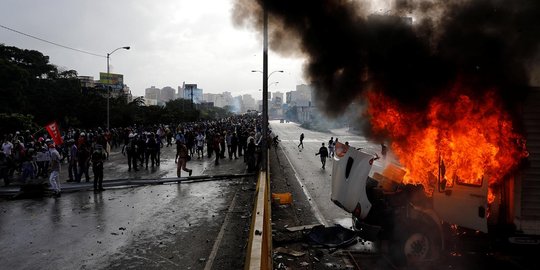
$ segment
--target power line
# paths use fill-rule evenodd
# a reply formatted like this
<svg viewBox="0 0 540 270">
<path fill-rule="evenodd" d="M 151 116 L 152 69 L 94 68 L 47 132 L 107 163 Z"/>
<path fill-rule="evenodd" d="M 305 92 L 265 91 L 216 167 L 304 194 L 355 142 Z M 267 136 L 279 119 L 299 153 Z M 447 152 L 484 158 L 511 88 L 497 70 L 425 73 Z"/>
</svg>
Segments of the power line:
<svg viewBox="0 0 540 270">
<path fill-rule="evenodd" d="M 99 57 L 103 57 L 103 58 L 107 57 L 105 55 L 101 55 L 94 53 L 78 49 L 70 47 L 53 42 L 47 40 L 28 34 L 24 33 L 19 31 L 5 26 L 0 24 L 0 27 L 19 34 L 38 40 L 44 42 L 57 46 L 67 49 L 83 53 Z"/>
</svg>

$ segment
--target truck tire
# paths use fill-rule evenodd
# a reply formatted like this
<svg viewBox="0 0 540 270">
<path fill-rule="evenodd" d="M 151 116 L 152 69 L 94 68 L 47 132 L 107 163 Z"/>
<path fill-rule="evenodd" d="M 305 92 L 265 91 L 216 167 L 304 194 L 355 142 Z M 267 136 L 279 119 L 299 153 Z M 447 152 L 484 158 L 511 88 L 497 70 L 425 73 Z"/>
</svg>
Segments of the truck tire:
<svg viewBox="0 0 540 270">
<path fill-rule="evenodd" d="M 442 247 L 442 240 L 437 226 L 433 222 L 415 220 L 402 225 L 398 225 L 394 230 L 394 235 L 391 250 L 392 256 L 396 264 L 401 265 L 416 265 L 428 262 L 433 262 L 439 258 Z"/>
</svg>

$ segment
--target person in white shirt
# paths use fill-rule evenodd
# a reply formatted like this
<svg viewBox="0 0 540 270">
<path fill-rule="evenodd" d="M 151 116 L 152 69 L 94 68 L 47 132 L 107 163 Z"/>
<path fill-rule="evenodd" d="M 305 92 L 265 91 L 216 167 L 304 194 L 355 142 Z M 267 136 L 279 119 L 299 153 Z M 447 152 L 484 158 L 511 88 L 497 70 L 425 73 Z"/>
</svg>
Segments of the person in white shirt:
<svg viewBox="0 0 540 270">
<path fill-rule="evenodd" d="M 2 150 L 4 153 L 6 157 L 10 157 L 12 155 L 13 145 L 9 140 L 10 139 L 5 139 L 4 143 L 2 145 Z"/>
<path fill-rule="evenodd" d="M 206 137 L 199 132 L 196 137 L 196 143 L 198 159 L 202 158 L 200 157 L 203 156 L 204 156 L 204 151 L 203 153 L 205 138 Z"/>
<path fill-rule="evenodd" d="M 53 190 L 54 194 L 55 197 L 59 197 L 61 192 L 61 189 L 60 184 L 58 180 L 59 179 L 60 167 L 60 163 L 61 157 L 60 153 L 56 150 L 54 143 L 50 143 L 49 146 L 50 159 L 50 164 L 51 172 L 49 178 L 49 182 Z"/>
</svg>

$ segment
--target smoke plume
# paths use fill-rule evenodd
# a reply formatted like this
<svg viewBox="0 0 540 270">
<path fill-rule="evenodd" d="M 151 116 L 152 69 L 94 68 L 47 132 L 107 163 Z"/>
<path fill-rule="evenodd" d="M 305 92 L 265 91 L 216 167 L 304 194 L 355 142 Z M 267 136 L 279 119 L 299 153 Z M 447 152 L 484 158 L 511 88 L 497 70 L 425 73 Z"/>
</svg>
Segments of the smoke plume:
<svg viewBox="0 0 540 270">
<path fill-rule="evenodd" d="M 540 35 L 540 1 L 526 0 L 434 0 L 416 1 L 398 0 L 385 12 L 370 14 L 370 3 L 365 1 L 337 0 L 265 0 L 269 14 L 270 49 L 285 55 L 301 55 L 305 58 L 304 75 L 309 82 L 314 85 L 319 105 L 330 115 L 336 116 L 342 113 L 350 103 L 362 97 L 362 93 L 369 89 L 376 89 L 397 100 L 404 106 L 416 110 L 422 110 L 432 98 L 449 89 L 458 80 L 469 88 L 472 95 L 480 97 L 488 90 L 496 90 L 510 113 L 514 110 L 515 102 L 526 97 L 529 81 L 529 70 L 537 57 Z M 234 21 L 239 26 L 246 26 L 262 31 L 262 8 L 264 0 L 236 0 L 234 8 Z"/>
</svg>

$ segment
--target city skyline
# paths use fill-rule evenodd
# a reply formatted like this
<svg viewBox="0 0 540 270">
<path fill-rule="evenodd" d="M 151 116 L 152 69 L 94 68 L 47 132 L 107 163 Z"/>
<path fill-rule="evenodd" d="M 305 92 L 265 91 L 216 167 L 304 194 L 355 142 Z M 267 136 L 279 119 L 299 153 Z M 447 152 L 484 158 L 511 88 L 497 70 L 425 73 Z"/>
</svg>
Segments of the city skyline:
<svg viewBox="0 0 540 270">
<path fill-rule="evenodd" d="M 106 54 L 121 46 L 130 46 L 130 51 L 120 50 L 110 56 L 110 72 L 124 75 L 124 82 L 135 96 L 144 96 L 145 89 L 151 85 L 176 88 L 184 82 L 197 83 L 208 93 L 232 92 L 236 95 L 250 94 L 255 97 L 262 86 L 261 74 L 250 72 L 254 70 L 262 70 L 262 41 L 256 32 L 250 29 L 234 27 L 232 21 L 232 1 L 162 1 L 157 5 L 143 1 L 69 1 L 65 0 L 45 2 L 35 0 L 21 1 L 8 0 L 3 3 L 0 13 L 3 19 L 0 23 L 0 39 L 3 45 L 38 51 L 49 57 L 50 63 L 66 70 L 76 70 L 79 76 L 89 76 L 99 79 L 99 73 L 107 71 Z M 295 85 L 304 83 L 301 70 L 303 59 L 281 57 L 269 51 L 269 70 L 285 70 L 285 73 L 272 75 L 272 81 L 279 81 L 279 89 L 272 85 L 271 90 L 294 89 Z M 64 48 L 26 36 L 21 33 L 37 37 L 48 41 L 94 54 L 89 54 Z"/>
</svg>

